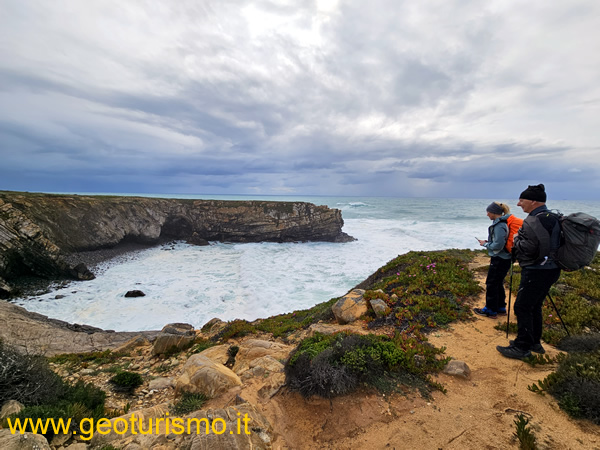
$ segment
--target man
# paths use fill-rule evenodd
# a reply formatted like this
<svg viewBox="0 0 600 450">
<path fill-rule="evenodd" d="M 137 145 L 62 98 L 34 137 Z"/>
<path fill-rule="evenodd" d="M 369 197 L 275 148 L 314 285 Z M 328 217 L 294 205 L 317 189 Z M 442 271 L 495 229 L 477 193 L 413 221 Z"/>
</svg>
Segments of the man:
<svg viewBox="0 0 600 450">
<path fill-rule="evenodd" d="M 557 218 L 551 214 L 545 203 L 547 197 L 543 183 L 535 186 L 530 186 L 521 193 L 518 204 L 528 214 L 514 242 L 513 252 L 522 269 L 520 286 L 514 306 L 514 311 L 517 318 L 518 333 L 516 339 L 509 342 L 509 347 L 497 346 L 497 350 L 503 355 L 510 358 L 523 359 L 531 356 L 531 351 L 538 353 L 545 353 L 540 341 L 542 332 L 542 306 L 552 284 L 556 282 L 560 275 L 560 269 L 553 260 L 560 243 L 560 225 Z"/>
</svg>

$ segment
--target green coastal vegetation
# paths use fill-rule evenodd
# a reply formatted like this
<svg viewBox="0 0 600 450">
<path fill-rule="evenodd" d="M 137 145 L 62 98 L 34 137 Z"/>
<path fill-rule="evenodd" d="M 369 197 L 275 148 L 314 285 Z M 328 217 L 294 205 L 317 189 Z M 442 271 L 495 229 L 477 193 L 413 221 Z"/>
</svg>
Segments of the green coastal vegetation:
<svg viewBox="0 0 600 450">
<path fill-rule="evenodd" d="M 378 317 L 370 306 L 362 317 L 371 333 L 362 335 L 340 332 L 330 335 L 316 333 L 307 339 L 304 330 L 318 322 L 333 324 L 335 320 L 331 308 L 339 298 L 334 298 L 310 308 L 255 321 L 233 320 L 212 334 L 210 322 L 202 330 L 205 334 L 184 351 L 190 355 L 218 344 L 230 343 L 229 357 L 234 360 L 238 347 L 229 340 L 253 334 L 262 335 L 266 333 L 296 346 L 285 365 L 286 382 L 289 388 L 306 396 L 317 395 L 330 398 L 364 389 L 379 392 L 409 392 L 417 388 L 426 397 L 433 389 L 444 390 L 431 376 L 444 368 L 451 356 L 428 343 L 428 334 L 458 321 L 474 320 L 471 309 L 481 289 L 469 265 L 482 251 L 452 250 L 430 252 L 410 252 L 393 259 L 356 287 L 364 290 L 367 303 L 377 300 L 385 302 L 387 314 Z M 555 370 L 552 374 L 530 387 L 531 391 L 553 395 L 563 410 L 573 417 L 600 423 L 600 292 L 600 261 L 597 256 L 591 267 L 582 271 L 563 274 L 551 294 L 572 337 L 568 338 L 551 304 L 544 307 L 544 340 L 568 353 L 554 359 L 540 358 L 530 362 L 552 364 Z M 112 417 L 124 411 L 108 411 L 105 407 L 105 393 L 94 386 L 81 383 L 70 384 L 54 373 L 45 357 L 20 354 L 8 345 L 0 343 L 0 404 L 13 398 L 27 406 L 18 416 L 35 418 Z M 120 361 L 124 355 L 107 351 L 85 354 L 57 355 L 50 362 L 64 366 L 94 369 L 103 365 L 114 374 L 114 388 L 133 392 L 143 378 Z M 175 407 L 181 413 L 199 408 L 206 400 L 205 396 L 183 396 Z M 513 303 L 519 282 L 519 269 L 515 267 L 513 277 Z M 498 331 L 505 333 L 505 322 L 498 325 Z M 486 266 L 474 270 L 487 271 Z"/>
</svg>

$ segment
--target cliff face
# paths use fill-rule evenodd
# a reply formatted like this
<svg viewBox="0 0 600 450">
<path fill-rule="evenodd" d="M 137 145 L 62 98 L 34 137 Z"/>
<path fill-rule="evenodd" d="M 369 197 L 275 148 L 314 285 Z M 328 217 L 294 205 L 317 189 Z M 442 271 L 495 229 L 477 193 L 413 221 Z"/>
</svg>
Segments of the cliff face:
<svg viewBox="0 0 600 450">
<path fill-rule="evenodd" d="M 169 239 L 245 242 L 269 241 L 274 242 L 314 241 L 346 242 L 354 239 L 341 231 L 343 224 L 341 211 L 303 202 L 233 201 L 168 199 L 137 197 L 58 195 L 8 192 L 0 192 L 0 297 L 4 291 L 2 278 L 8 279 L 25 274 L 46 277 L 67 276 L 73 278 L 86 279 L 94 276 L 84 267 L 72 267 L 62 258 L 71 253 L 112 247 L 125 242 L 153 244 Z"/>
</svg>

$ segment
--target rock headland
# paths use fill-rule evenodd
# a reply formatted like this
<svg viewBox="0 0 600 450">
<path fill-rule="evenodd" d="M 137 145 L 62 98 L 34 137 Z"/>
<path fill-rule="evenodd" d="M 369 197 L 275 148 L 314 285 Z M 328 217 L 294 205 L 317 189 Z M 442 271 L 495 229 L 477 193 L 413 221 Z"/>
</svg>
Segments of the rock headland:
<svg viewBox="0 0 600 450">
<path fill-rule="evenodd" d="M 184 240 L 197 245 L 204 245 L 211 241 L 234 242 L 284 242 L 309 241 L 347 242 L 355 239 L 342 232 L 343 221 L 340 210 L 304 202 L 232 201 L 106 196 L 62 195 L 0 191 L 0 298 L 7 298 L 14 294 L 10 281 L 23 275 L 48 278 L 93 279 L 93 275 L 83 263 L 76 264 L 68 256 L 81 252 L 115 248 L 121 245 L 153 245 L 170 240 Z"/>
</svg>

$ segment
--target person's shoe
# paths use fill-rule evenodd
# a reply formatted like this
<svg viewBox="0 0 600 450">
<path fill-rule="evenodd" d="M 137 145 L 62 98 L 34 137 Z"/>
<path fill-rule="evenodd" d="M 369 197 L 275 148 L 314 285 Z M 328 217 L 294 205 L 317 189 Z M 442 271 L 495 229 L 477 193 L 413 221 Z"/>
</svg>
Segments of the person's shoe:
<svg viewBox="0 0 600 450">
<path fill-rule="evenodd" d="M 532 356 L 530 351 L 524 351 L 513 345 L 506 347 L 501 346 L 497 346 L 496 349 L 504 356 L 510 358 L 522 360 L 528 358 Z"/>
<path fill-rule="evenodd" d="M 473 311 L 476 314 L 484 316 L 491 318 L 497 318 L 497 314 L 486 307 L 482 308 L 474 308 Z"/>
<path fill-rule="evenodd" d="M 541 344 L 542 343 L 537 343 L 536 345 L 535 343 L 531 349 L 531 351 L 539 354 L 544 354 L 545 352 L 545 350 Z M 510 340 L 509 343 L 510 347 L 514 345 L 514 340 Z"/>
<path fill-rule="evenodd" d="M 500 307 L 497 314 L 500 315 L 506 315 L 507 313 L 507 311 L 505 307 L 501 307 L 501 309 Z"/>
</svg>

